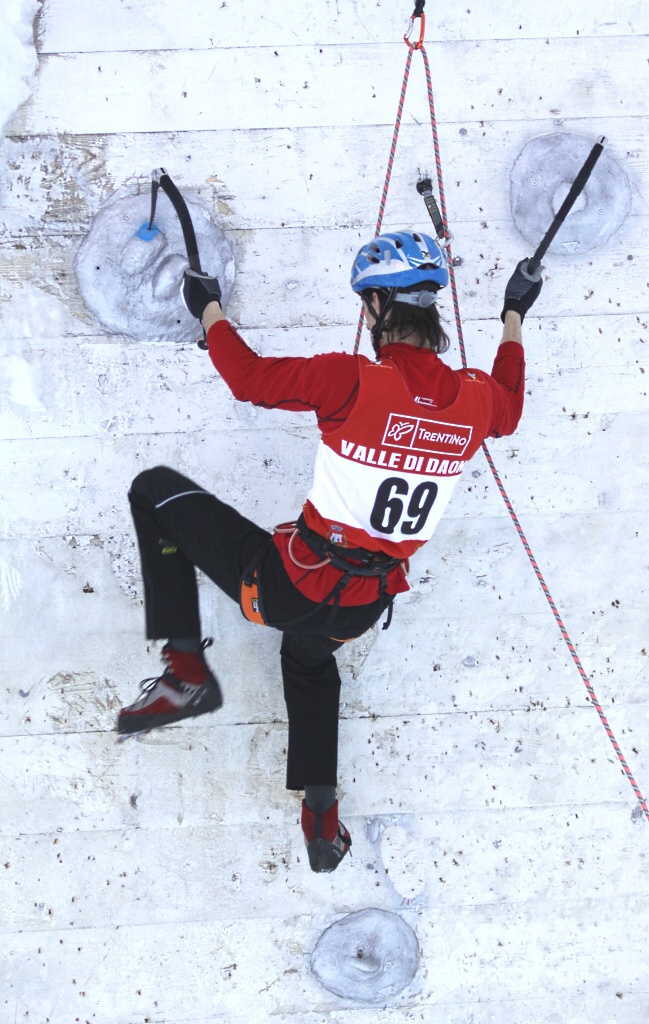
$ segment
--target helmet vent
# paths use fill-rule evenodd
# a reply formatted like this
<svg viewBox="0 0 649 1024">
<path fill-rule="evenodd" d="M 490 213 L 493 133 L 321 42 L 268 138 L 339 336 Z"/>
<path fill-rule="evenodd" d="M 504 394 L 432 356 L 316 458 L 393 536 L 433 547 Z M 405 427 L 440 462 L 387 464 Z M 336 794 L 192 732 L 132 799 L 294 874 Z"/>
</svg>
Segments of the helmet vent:
<svg viewBox="0 0 649 1024">
<path fill-rule="evenodd" d="M 368 262 L 370 262 L 374 264 L 378 264 L 380 262 L 378 258 L 374 255 L 368 254 L 367 256 Z"/>
<path fill-rule="evenodd" d="M 379 246 L 375 243 L 371 243 L 370 248 L 374 253 L 380 254 L 381 250 Z"/>
<path fill-rule="evenodd" d="M 420 235 L 416 233 L 413 233 L 413 237 L 414 239 L 417 243 L 421 243 L 422 241 L 422 239 Z"/>
<path fill-rule="evenodd" d="M 400 239 L 395 239 L 394 241 L 395 247 L 399 249 L 403 248 L 403 244 Z"/>
</svg>

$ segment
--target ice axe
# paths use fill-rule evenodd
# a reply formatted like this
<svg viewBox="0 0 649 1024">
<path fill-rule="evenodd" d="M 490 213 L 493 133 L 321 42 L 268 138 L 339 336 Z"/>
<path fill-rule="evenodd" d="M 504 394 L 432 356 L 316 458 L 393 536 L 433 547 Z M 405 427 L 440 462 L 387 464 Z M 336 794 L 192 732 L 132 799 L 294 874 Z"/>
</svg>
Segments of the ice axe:
<svg viewBox="0 0 649 1024">
<path fill-rule="evenodd" d="M 542 259 L 574 204 L 584 188 L 600 156 L 607 141 L 605 137 L 601 135 L 598 139 L 576 177 L 563 203 L 553 219 L 552 223 L 532 257 L 528 259 L 525 269 L 521 268 L 521 273 L 530 280 L 538 279 L 538 272 Z"/>
<path fill-rule="evenodd" d="M 156 208 L 158 191 L 161 187 L 171 201 L 181 226 L 189 266 L 192 270 L 202 273 L 195 231 L 188 208 L 182 195 L 166 170 L 162 167 L 153 171 L 151 177 L 151 207 L 148 231 L 152 231 Z M 200 348 L 207 349 L 205 331 L 203 331 L 203 337 L 196 342 Z"/>
<path fill-rule="evenodd" d="M 151 182 L 151 209 L 148 230 L 152 229 L 155 215 L 158 191 L 161 187 L 170 200 L 178 217 L 181 227 L 188 261 L 191 269 L 202 272 L 194 227 L 186 203 L 177 187 L 172 180 L 165 168 L 159 168 L 152 171 Z"/>
</svg>

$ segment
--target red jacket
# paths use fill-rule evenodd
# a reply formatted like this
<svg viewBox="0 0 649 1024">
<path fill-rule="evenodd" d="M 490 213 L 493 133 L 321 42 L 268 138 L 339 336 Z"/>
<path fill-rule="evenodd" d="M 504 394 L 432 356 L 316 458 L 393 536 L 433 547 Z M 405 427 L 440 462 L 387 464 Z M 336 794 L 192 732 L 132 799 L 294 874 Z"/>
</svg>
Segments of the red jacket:
<svg viewBox="0 0 649 1024">
<path fill-rule="evenodd" d="M 262 407 L 315 412 L 319 429 L 324 434 L 338 429 L 352 410 L 358 393 L 360 361 L 367 361 L 365 356 L 337 353 L 329 353 L 308 357 L 260 357 L 250 349 L 228 321 L 220 321 L 210 328 L 207 338 L 209 352 L 214 365 L 237 399 Z M 460 386 L 458 373 L 442 361 L 435 352 L 397 343 L 381 348 L 380 359 L 393 359 L 413 396 L 425 397 L 438 411 L 455 402 Z M 524 353 L 521 344 L 507 341 L 500 345 L 490 375 L 483 374 L 491 390 L 492 411 L 487 436 L 499 437 L 513 433 L 521 417 L 524 397 Z M 288 534 L 276 534 L 274 540 L 289 576 L 304 595 L 316 602 L 323 599 L 342 574 L 331 566 L 311 571 L 297 567 L 288 554 Z M 377 600 L 379 584 L 376 578 L 355 577 L 342 592 L 341 605 L 356 605 Z M 393 594 L 409 590 L 404 571 L 397 567 L 388 577 L 388 592 Z M 292 548 L 299 562 L 310 564 L 318 560 L 298 536 Z"/>
</svg>

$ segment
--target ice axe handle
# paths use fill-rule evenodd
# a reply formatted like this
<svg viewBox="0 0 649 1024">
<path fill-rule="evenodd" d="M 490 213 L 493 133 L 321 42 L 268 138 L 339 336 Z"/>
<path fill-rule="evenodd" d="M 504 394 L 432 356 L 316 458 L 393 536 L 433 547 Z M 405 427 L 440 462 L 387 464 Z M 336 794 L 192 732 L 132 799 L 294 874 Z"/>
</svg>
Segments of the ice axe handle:
<svg viewBox="0 0 649 1024">
<path fill-rule="evenodd" d="M 595 165 L 601 154 L 607 139 L 602 135 L 594 145 L 584 164 L 578 173 L 566 197 L 546 234 L 532 257 L 528 261 L 526 276 L 534 280 L 539 268 L 542 259 L 578 197 L 582 192 Z"/>
<path fill-rule="evenodd" d="M 188 262 L 191 269 L 201 272 L 201 266 L 196 237 L 190 213 L 180 192 L 163 166 L 152 171 L 151 184 L 151 208 L 149 229 L 152 228 L 155 214 L 158 191 L 161 187 L 166 194 L 173 206 L 181 226 Z"/>
</svg>

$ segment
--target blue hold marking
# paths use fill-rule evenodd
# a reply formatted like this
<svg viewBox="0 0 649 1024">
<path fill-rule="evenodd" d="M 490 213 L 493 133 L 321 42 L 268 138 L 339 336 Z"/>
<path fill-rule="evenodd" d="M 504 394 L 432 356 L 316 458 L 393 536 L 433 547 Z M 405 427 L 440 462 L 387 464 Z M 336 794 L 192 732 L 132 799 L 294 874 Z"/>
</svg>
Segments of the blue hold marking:
<svg viewBox="0 0 649 1024">
<path fill-rule="evenodd" d="M 160 233 L 158 228 L 154 225 L 149 230 L 148 223 L 144 222 L 139 228 L 136 233 L 136 236 L 143 241 L 148 242 L 155 238 Z"/>
</svg>

